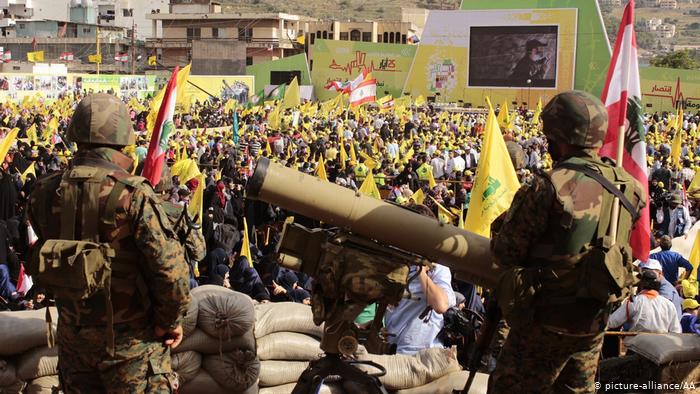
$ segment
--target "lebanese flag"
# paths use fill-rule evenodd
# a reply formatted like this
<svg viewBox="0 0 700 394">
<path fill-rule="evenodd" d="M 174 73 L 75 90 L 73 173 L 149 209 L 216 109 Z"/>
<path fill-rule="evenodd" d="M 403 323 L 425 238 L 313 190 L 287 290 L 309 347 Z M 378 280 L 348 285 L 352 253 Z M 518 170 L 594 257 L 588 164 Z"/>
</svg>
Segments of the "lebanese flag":
<svg viewBox="0 0 700 394">
<path fill-rule="evenodd" d="M 372 79 L 369 75 L 369 71 L 365 68 L 355 79 L 345 84 L 343 88 L 343 92 L 350 93 L 354 90 L 358 88 L 362 83 L 370 79 Z"/>
<path fill-rule="evenodd" d="M 128 57 L 129 59 L 128 53 L 120 52 L 115 55 L 114 60 L 118 62 L 128 62 Z"/>
<path fill-rule="evenodd" d="M 332 91 L 340 92 L 344 90 L 345 89 L 347 85 L 339 81 L 330 81 L 324 88 L 324 89 Z"/>
<path fill-rule="evenodd" d="M 33 287 L 33 281 L 31 276 L 27 275 L 24 268 L 24 264 L 20 264 L 20 268 L 16 288 L 18 293 L 20 293 L 25 296 L 29 290 Z"/>
<path fill-rule="evenodd" d="M 59 57 L 59 60 L 67 61 L 71 61 L 74 60 L 74 54 L 71 52 L 62 52 Z"/>
<path fill-rule="evenodd" d="M 159 183 L 165 158 L 165 154 L 168 149 L 168 143 L 170 135 L 176 130 L 173 121 L 173 117 L 175 110 L 177 94 L 177 77 L 180 67 L 176 67 L 167 85 L 158 113 L 152 134 L 146 158 L 145 158 L 142 176 L 149 180 L 154 187 Z"/>
<path fill-rule="evenodd" d="M 602 96 L 602 100 L 607 109 L 609 120 L 608 129 L 604 143 L 600 151 L 600 156 L 616 159 L 620 127 L 624 127 L 624 145 L 622 167 L 641 183 L 648 202 L 648 181 L 646 155 L 645 130 L 643 126 L 643 113 L 641 103 L 641 95 L 636 38 L 634 28 L 634 0 L 631 0 L 625 8 L 615 46 Z M 649 203 L 642 210 L 640 218 L 636 223 L 631 235 L 630 243 L 635 258 L 645 262 L 648 258 L 650 249 L 650 226 Z"/>
<path fill-rule="evenodd" d="M 376 101 L 376 79 L 369 79 L 361 83 L 354 89 L 350 93 L 349 101 L 351 106 L 358 106 L 367 103 Z"/>
</svg>

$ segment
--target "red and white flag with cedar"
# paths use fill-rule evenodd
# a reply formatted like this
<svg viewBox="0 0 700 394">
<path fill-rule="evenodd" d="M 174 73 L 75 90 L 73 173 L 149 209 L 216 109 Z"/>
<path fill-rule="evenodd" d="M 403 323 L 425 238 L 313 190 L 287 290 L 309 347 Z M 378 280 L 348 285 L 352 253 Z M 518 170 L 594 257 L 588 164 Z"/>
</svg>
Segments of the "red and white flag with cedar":
<svg viewBox="0 0 700 394">
<path fill-rule="evenodd" d="M 608 129 L 604 143 L 599 154 L 616 160 L 619 134 L 621 127 L 624 131 L 623 168 L 640 182 L 646 195 L 648 196 L 648 183 L 646 155 L 645 130 L 643 126 L 643 113 L 641 103 L 641 95 L 636 37 L 634 27 L 634 0 L 631 0 L 625 8 L 609 69 L 604 90 L 602 94 L 602 100 L 607 109 L 609 120 Z M 648 259 L 650 248 L 650 227 L 649 204 L 643 210 L 633 230 L 630 241 L 634 257 L 643 261 Z"/>
<path fill-rule="evenodd" d="M 374 78 L 364 80 L 351 90 L 349 100 L 350 106 L 358 106 L 367 103 L 376 101 L 376 79 L 372 79 Z"/>
<path fill-rule="evenodd" d="M 147 155 L 144 161 L 142 176 L 149 180 L 154 187 L 159 183 L 165 158 L 165 155 L 168 149 L 168 142 L 171 134 L 176 130 L 173 121 L 173 116 L 175 111 L 178 88 L 185 89 L 177 86 L 177 78 L 180 67 L 176 67 L 168 83 L 160 106 L 151 138 Z"/>
</svg>

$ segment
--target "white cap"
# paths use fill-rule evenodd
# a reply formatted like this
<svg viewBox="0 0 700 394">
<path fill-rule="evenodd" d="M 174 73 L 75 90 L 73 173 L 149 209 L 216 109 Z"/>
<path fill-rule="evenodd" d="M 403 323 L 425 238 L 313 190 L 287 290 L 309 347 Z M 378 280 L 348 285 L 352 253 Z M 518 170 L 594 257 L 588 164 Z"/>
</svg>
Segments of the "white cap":
<svg viewBox="0 0 700 394">
<path fill-rule="evenodd" d="M 654 259 L 650 259 L 645 262 L 640 263 L 639 266 L 642 269 L 647 269 L 663 271 L 662 265 L 661 264 L 658 260 Z"/>
</svg>

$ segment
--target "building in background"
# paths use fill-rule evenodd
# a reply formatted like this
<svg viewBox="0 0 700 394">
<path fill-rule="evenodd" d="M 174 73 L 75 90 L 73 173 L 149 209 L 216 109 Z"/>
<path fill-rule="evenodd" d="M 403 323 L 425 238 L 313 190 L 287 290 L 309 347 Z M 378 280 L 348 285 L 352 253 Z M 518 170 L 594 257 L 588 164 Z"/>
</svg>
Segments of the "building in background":
<svg viewBox="0 0 700 394">
<path fill-rule="evenodd" d="M 168 11 L 146 15 L 152 23 L 152 32 L 162 31 L 162 33 L 146 41 L 149 52 L 157 54 L 159 65 L 166 67 L 185 64 L 193 60 L 193 42 L 234 42 L 243 44 L 244 49 L 245 66 L 282 58 L 303 52 L 303 24 L 309 18 L 283 13 L 223 13 L 219 2 L 204 0 L 172 0 Z M 198 72 L 193 68 L 193 73 Z"/>
</svg>

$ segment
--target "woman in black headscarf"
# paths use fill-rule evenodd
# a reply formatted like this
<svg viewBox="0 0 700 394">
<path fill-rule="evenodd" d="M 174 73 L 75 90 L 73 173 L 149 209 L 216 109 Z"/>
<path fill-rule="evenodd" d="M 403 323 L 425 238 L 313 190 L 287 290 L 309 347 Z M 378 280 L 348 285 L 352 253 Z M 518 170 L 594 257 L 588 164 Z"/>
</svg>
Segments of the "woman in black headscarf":
<svg viewBox="0 0 700 394">
<path fill-rule="evenodd" d="M 270 300 L 270 295 L 257 272 L 254 268 L 250 266 L 248 259 L 244 256 L 238 256 L 235 260 L 229 272 L 229 281 L 233 290 L 249 295 L 252 298 L 261 302 Z"/>
<path fill-rule="evenodd" d="M 310 293 L 298 285 L 298 278 L 294 272 L 287 270 L 280 272 L 280 276 L 278 278 L 278 283 L 273 280 L 273 290 L 272 301 L 279 302 L 290 301 L 300 303 L 310 304 Z"/>
<path fill-rule="evenodd" d="M 220 265 L 227 266 L 227 256 L 225 251 L 220 248 L 216 248 L 208 253 L 205 257 L 203 261 L 207 271 L 204 274 L 209 278 L 205 283 L 214 284 L 212 281 L 214 279 L 216 268 Z"/>
<path fill-rule="evenodd" d="M 15 216 L 16 214 L 16 206 L 18 195 L 17 185 L 11 175 L 3 169 L 4 170 L 0 170 L 0 220 L 5 220 Z"/>
<path fill-rule="evenodd" d="M 214 269 L 209 279 L 211 284 L 225 287 L 230 289 L 229 274 L 229 267 L 223 264 L 218 264 Z"/>
</svg>

